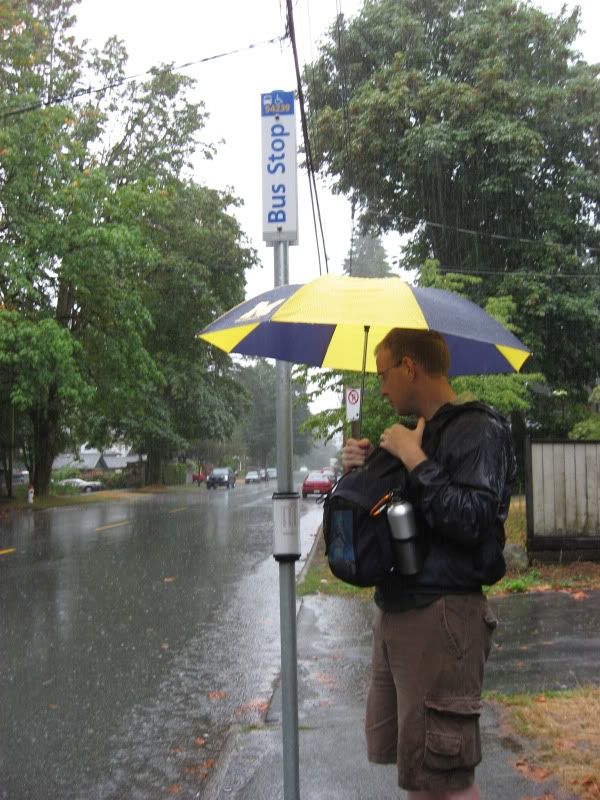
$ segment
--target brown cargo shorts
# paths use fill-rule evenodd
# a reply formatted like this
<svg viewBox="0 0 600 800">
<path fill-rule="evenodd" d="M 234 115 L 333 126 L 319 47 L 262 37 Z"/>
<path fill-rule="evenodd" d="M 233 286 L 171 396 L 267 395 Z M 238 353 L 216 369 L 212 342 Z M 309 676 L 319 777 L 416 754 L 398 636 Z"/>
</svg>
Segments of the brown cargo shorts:
<svg viewBox="0 0 600 800">
<path fill-rule="evenodd" d="M 414 791 L 449 791 L 467 789 L 474 782 L 474 769 L 481 759 L 479 722 L 484 665 L 491 647 L 492 635 L 497 623 L 482 593 L 447 595 L 425 607 L 399 612 L 382 612 L 379 608 L 375 612 L 372 669 L 367 702 L 366 733 L 369 760 L 376 763 L 397 763 L 399 787 Z"/>
</svg>

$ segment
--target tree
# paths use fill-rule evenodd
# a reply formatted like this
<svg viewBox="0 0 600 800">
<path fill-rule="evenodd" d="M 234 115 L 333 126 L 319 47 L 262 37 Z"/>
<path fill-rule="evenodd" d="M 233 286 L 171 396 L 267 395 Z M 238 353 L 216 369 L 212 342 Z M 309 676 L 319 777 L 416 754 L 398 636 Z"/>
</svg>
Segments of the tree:
<svg viewBox="0 0 600 800">
<path fill-rule="evenodd" d="M 148 455 L 148 481 L 160 482 L 163 461 L 172 454 L 184 450 L 190 440 L 210 438 L 227 439 L 245 408 L 244 399 L 227 355 L 196 339 L 196 334 L 216 316 L 244 298 L 244 271 L 257 261 L 253 250 L 246 245 L 238 223 L 227 210 L 238 202 L 230 194 L 214 191 L 191 182 L 171 181 L 166 187 L 160 204 L 149 213 L 147 225 L 149 236 L 161 258 L 147 275 L 142 290 L 143 302 L 153 321 L 153 327 L 146 337 L 145 346 L 163 377 L 144 399 L 143 414 L 124 420 L 121 427 L 123 437 Z M 114 430 L 117 425 L 114 421 L 109 427 Z"/>
<path fill-rule="evenodd" d="M 352 241 L 350 251 L 344 262 L 343 269 L 347 275 L 359 277 L 374 277 L 378 278 L 389 276 L 391 272 L 387 259 L 387 255 L 379 237 L 372 237 L 368 235 L 354 235 Z"/>
<path fill-rule="evenodd" d="M 509 296 L 516 304 L 524 340 L 535 352 L 535 365 L 553 385 L 566 386 L 578 397 L 600 372 L 597 343 L 600 339 L 600 306 L 598 205 L 600 198 L 599 164 L 600 146 L 596 128 L 599 97 L 598 66 L 585 63 L 572 48 L 578 29 L 578 10 L 552 17 L 525 3 L 499 0 L 368 0 L 355 20 L 337 19 L 317 61 L 307 67 L 304 74 L 310 110 L 313 154 L 318 165 L 362 211 L 362 227 L 411 234 L 411 244 L 405 252 L 405 266 L 419 267 L 427 257 L 437 259 L 443 272 L 477 273 L 482 281 L 467 287 L 468 294 L 482 305 L 490 297 Z"/>
<path fill-rule="evenodd" d="M 0 356 L 11 368 L 11 383 L 4 391 L 27 425 L 20 433 L 31 440 L 33 483 L 38 494 L 47 492 L 53 458 L 69 437 L 88 438 L 100 444 L 120 431 L 157 452 L 184 444 L 186 432 L 230 429 L 238 406 L 234 387 L 226 371 L 228 360 L 197 344 L 198 365 L 192 359 L 193 333 L 242 293 L 243 269 L 255 261 L 228 209 L 234 199 L 194 185 L 185 176 L 192 152 L 200 146 L 209 155 L 213 148 L 197 143 L 205 117 L 201 104 L 186 99 L 192 81 L 167 67 L 153 69 L 146 81 L 125 80 L 127 55 L 121 42 L 110 38 L 102 51 L 85 52 L 72 38 L 72 0 L 14 1 L 0 17 L 0 341 L 5 349 Z M 172 337 L 178 302 L 187 314 L 179 323 L 180 336 Z M 176 289 L 182 292 L 171 307 L 160 301 Z M 90 83 L 106 88 L 90 94 L 83 87 Z M 182 352 L 182 340 L 189 334 L 189 347 Z"/>
<path fill-rule="evenodd" d="M 268 458 L 275 459 L 276 443 L 276 368 L 266 360 L 257 360 L 255 364 L 242 369 L 240 380 L 250 399 L 248 411 L 242 423 L 243 431 L 249 455 L 258 466 L 266 467 Z M 292 383 L 292 417 L 293 449 L 295 453 L 304 454 L 310 450 L 312 439 L 303 428 L 310 415 L 307 403 L 304 383 L 301 379 Z"/>
</svg>

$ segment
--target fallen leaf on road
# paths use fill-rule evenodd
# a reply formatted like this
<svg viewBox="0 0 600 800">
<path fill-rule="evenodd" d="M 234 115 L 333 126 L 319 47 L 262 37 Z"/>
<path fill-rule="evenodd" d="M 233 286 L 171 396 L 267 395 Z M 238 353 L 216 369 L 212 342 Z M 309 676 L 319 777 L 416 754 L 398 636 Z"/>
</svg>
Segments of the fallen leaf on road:
<svg viewBox="0 0 600 800">
<path fill-rule="evenodd" d="M 555 796 L 551 794 L 547 793 L 546 793 L 542 796 L 532 797 L 527 797 L 523 799 L 525 800 L 555 800 Z"/>
<path fill-rule="evenodd" d="M 167 790 L 170 795 L 174 795 L 178 794 L 181 790 L 182 788 L 182 784 L 173 784 L 167 788 L 169 789 Z"/>
<path fill-rule="evenodd" d="M 215 690 L 217 691 L 212 691 L 208 692 L 208 698 L 211 700 L 221 700 L 226 698 L 227 696 L 227 692 L 220 690 Z"/>
<path fill-rule="evenodd" d="M 242 716 L 253 712 L 257 712 L 262 715 L 268 710 L 269 702 L 266 700 L 256 698 L 240 706 L 235 712 L 237 716 Z"/>
<path fill-rule="evenodd" d="M 577 742 L 567 739 L 560 739 L 556 741 L 556 746 L 558 750 L 568 751 L 577 750 L 578 748 Z"/>
<path fill-rule="evenodd" d="M 56 704 L 48 704 L 48 709 L 52 710 L 56 710 L 58 707 L 58 705 Z"/>
<path fill-rule="evenodd" d="M 194 764 L 185 766 L 183 771 L 187 774 L 200 775 L 204 778 L 207 774 L 205 768 L 200 764 Z"/>
<path fill-rule="evenodd" d="M 199 747 L 203 747 L 206 743 L 206 739 L 202 737 L 199 736 L 194 739 L 194 744 Z"/>
<path fill-rule="evenodd" d="M 597 779 L 592 776 L 588 776 L 581 780 L 581 785 L 586 786 L 592 786 L 598 783 Z"/>
<path fill-rule="evenodd" d="M 528 777 L 538 781 L 544 780 L 552 775 L 551 770 L 543 768 L 532 767 L 526 760 L 523 759 L 515 761 L 515 768 L 522 774 Z"/>
<path fill-rule="evenodd" d="M 576 591 L 571 594 L 572 598 L 576 601 L 582 601 L 588 598 L 588 596 L 585 592 L 581 591 Z"/>
<path fill-rule="evenodd" d="M 169 645 L 168 642 L 162 642 L 160 645 L 160 649 L 164 651 L 168 650 L 169 649 Z"/>
<path fill-rule="evenodd" d="M 315 680 L 321 684 L 329 688 L 333 687 L 336 683 L 335 678 L 331 675 L 326 673 L 318 672 L 314 674 Z"/>
<path fill-rule="evenodd" d="M 165 576 L 163 580 L 164 580 L 165 583 L 170 583 L 175 581 L 177 577 L 173 576 Z"/>
</svg>

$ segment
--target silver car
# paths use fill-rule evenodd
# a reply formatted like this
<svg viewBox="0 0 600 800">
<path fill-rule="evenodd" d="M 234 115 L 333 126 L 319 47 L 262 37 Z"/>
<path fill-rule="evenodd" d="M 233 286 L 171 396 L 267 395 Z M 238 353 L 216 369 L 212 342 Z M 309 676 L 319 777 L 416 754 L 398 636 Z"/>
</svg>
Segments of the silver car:
<svg viewBox="0 0 600 800">
<path fill-rule="evenodd" d="M 93 480 L 90 481 L 79 478 L 69 478 L 58 481 L 58 486 L 70 486 L 74 488 L 78 488 L 82 493 L 87 493 L 104 489 L 104 485 L 101 481 Z"/>
</svg>

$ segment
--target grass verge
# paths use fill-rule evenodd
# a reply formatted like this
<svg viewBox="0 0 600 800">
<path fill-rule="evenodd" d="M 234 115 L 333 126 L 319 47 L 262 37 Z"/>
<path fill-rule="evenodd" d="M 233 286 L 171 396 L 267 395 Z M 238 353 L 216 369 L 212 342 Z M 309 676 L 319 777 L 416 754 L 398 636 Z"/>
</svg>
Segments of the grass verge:
<svg viewBox="0 0 600 800">
<path fill-rule="evenodd" d="M 140 488 L 118 489 L 108 489 L 87 493 L 82 493 L 75 489 L 61 489 L 60 492 L 54 491 L 46 496 L 36 496 L 33 502 L 33 509 L 41 509 L 84 504 L 95 502 L 106 502 L 112 500 L 132 499 L 138 495 L 167 493 L 188 494 L 196 494 L 200 491 L 207 491 L 203 485 L 200 490 L 196 484 L 174 485 L 161 485 L 153 484 Z M 0 510 L 21 510 L 32 507 L 27 500 L 27 487 L 17 486 L 14 491 L 14 499 L 9 499 L 4 496 L 0 496 Z"/>
<path fill-rule="evenodd" d="M 598 723 L 600 712 L 600 687 L 585 686 L 574 690 L 533 694 L 506 695 L 495 693 L 486 693 L 486 699 L 499 703 L 505 708 L 508 727 L 521 737 L 527 739 L 527 751 L 516 762 L 517 769 L 528 777 L 537 780 L 553 779 L 558 781 L 564 790 L 582 800 L 598 800 L 600 796 L 600 730 Z"/>
</svg>

